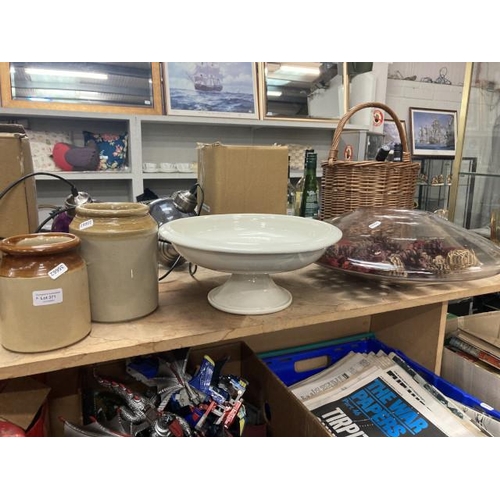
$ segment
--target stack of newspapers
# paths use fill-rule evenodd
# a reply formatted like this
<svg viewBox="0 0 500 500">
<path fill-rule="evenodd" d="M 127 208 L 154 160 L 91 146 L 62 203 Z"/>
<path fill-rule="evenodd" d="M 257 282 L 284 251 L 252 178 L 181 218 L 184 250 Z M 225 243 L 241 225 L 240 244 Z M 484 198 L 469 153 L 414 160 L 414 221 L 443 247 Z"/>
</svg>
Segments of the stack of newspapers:
<svg viewBox="0 0 500 500">
<path fill-rule="evenodd" d="M 290 386 L 290 389 L 321 422 L 331 435 L 341 437 L 483 437 L 500 435 L 500 422 L 476 409 L 471 408 L 447 397 L 433 385 L 428 383 L 403 359 L 394 352 L 388 353 L 380 352 L 361 353 L 351 352 L 336 363 L 322 371 Z"/>
</svg>

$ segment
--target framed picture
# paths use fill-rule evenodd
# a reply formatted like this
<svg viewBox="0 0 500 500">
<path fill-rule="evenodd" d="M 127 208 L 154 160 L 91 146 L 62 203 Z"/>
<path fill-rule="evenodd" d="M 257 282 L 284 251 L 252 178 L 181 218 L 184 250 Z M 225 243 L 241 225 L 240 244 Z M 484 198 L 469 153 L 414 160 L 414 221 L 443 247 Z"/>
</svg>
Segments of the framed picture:
<svg viewBox="0 0 500 500">
<path fill-rule="evenodd" d="M 248 62 L 163 62 L 167 115 L 218 117 L 249 118 L 258 118 L 256 63 Z"/>
<path fill-rule="evenodd" d="M 395 121 L 391 119 L 385 119 L 383 126 L 384 144 L 388 144 L 391 148 L 397 143 L 403 143 L 401 138 Z M 405 136 L 407 136 L 406 125 L 405 120 L 400 120 L 404 130 Z"/>
<path fill-rule="evenodd" d="M 440 157 L 454 157 L 456 152 L 457 130 L 457 112 L 452 110 L 443 110 L 419 108 L 410 108 L 411 138 L 411 152 L 413 156 Z"/>
</svg>

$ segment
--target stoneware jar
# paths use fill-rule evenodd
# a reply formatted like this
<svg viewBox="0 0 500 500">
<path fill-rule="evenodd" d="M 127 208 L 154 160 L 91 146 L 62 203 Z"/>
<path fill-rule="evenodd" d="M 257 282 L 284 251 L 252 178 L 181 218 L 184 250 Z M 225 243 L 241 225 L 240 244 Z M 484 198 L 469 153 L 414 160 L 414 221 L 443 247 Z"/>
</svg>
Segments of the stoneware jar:
<svg viewBox="0 0 500 500">
<path fill-rule="evenodd" d="M 0 262 L 0 333 L 2 345 L 8 350 L 26 353 L 42 352 L 71 345 L 87 336 L 91 330 L 91 319 L 88 278 L 86 265 L 78 251 L 80 240 L 76 235 L 55 232 L 51 233 L 16 235 L 0 241 L 0 251 L 2 255 Z"/>
<path fill-rule="evenodd" d="M 135 319 L 148 315 L 158 307 L 159 288 L 158 281 L 158 225 L 149 212 L 148 206 L 140 203 L 126 202 L 103 202 L 86 204 L 76 207 L 76 214 L 69 228 L 70 233 L 77 235 L 81 239 L 80 254 L 86 262 L 88 271 L 92 320 L 98 322 L 119 322 Z"/>
</svg>

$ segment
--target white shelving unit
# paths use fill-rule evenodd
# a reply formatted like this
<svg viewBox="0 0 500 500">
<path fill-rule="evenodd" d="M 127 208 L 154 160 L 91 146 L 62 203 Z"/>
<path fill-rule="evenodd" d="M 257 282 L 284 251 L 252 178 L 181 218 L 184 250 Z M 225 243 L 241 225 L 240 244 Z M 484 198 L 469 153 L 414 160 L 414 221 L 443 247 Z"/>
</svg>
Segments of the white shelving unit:
<svg viewBox="0 0 500 500">
<path fill-rule="evenodd" d="M 160 197 L 170 195 L 174 191 L 187 188 L 197 181 L 197 173 L 143 173 L 142 168 L 143 162 L 197 162 L 197 144 L 219 142 L 226 144 L 250 145 L 299 144 L 313 147 L 318 153 L 318 163 L 327 158 L 335 127 L 335 122 L 279 120 L 242 119 L 114 114 L 4 108 L 0 108 L 0 122 L 21 123 L 25 128 L 38 131 L 69 132 L 74 146 L 84 146 L 83 129 L 100 133 L 128 133 L 128 165 L 124 171 L 75 172 L 54 172 L 74 183 L 79 190 L 88 192 L 92 197 L 101 201 L 133 201 L 148 188 Z M 39 205 L 61 205 L 69 193 L 67 184 L 49 176 L 37 175 L 36 180 Z M 302 170 L 293 170 L 292 177 L 299 178 L 302 174 Z"/>
</svg>

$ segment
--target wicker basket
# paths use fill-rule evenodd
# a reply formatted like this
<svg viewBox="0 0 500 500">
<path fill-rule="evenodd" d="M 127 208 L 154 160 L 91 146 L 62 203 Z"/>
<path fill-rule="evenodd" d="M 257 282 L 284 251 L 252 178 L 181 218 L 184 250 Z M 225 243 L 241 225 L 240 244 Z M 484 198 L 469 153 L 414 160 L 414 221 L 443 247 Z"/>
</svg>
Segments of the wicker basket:
<svg viewBox="0 0 500 500">
<path fill-rule="evenodd" d="M 322 169 L 320 213 L 320 219 L 325 220 L 362 207 L 379 207 L 413 209 L 414 205 L 414 200 L 420 164 L 411 162 L 407 141 L 403 126 L 393 111 L 386 104 L 375 102 L 368 102 L 352 107 L 340 120 L 334 134 L 328 160 L 321 162 Z M 402 162 L 380 161 L 360 161 L 338 160 L 338 147 L 341 134 L 345 125 L 354 113 L 368 107 L 382 108 L 391 116 L 397 127 L 401 140 L 403 151 Z"/>
</svg>

